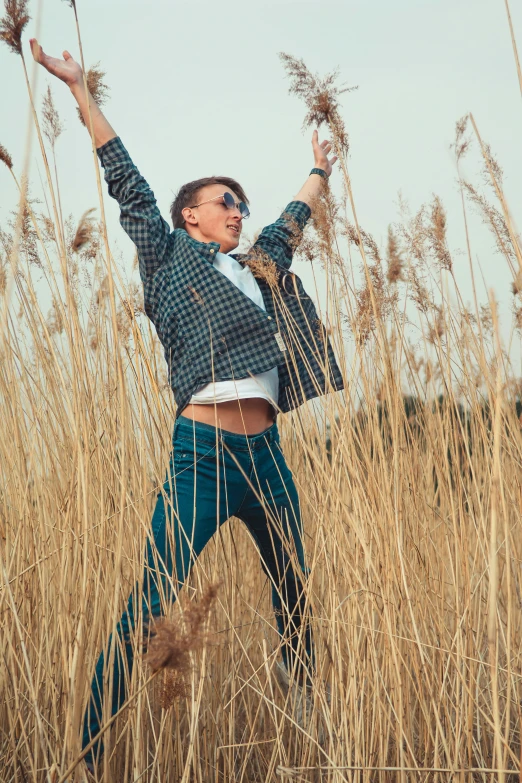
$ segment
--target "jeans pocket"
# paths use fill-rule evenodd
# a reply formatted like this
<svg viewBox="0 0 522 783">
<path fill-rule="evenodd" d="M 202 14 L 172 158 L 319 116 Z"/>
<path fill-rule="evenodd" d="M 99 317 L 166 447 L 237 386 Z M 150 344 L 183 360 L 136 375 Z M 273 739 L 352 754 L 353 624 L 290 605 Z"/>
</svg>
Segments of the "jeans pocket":
<svg viewBox="0 0 522 783">
<path fill-rule="evenodd" d="M 207 465 L 215 464 L 221 455 L 222 451 L 221 442 L 216 448 L 216 444 L 211 444 L 207 441 L 195 441 L 190 437 L 175 438 L 173 446 L 173 453 L 172 462 L 175 476 L 186 471 L 200 468 Z"/>
</svg>

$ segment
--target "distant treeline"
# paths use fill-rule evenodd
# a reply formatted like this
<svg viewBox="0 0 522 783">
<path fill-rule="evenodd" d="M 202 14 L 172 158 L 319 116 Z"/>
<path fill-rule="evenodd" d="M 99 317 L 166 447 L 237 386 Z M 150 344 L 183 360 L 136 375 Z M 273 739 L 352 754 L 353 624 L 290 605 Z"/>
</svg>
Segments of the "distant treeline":
<svg viewBox="0 0 522 783">
<path fill-rule="evenodd" d="M 400 438 L 407 443 L 415 440 L 420 447 L 428 446 L 437 435 L 436 421 L 443 425 L 443 433 L 448 438 L 447 459 L 452 463 L 458 453 L 467 451 L 470 456 L 476 448 L 489 448 L 493 422 L 493 412 L 488 400 L 484 399 L 482 403 L 471 408 L 450 397 L 441 395 L 429 402 L 412 395 L 403 395 L 402 400 L 402 410 L 391 410 L 386 401 L 378 401 L 373 409 L 362 408 L 351 418 L 351 429 L 355 445 L 373 454 L 379 438 L 378 450 L 392 448 L 394 432 L 400 427 Z M 511 402 L 510 408 L 503 407 L 503 425 L 506 431 L 518 420 L 518 427 L 522 427 L 522 399 L 518 397 Z M 326 437 L 326 450 L 330 461 L 332 453 L 332 427 L 328 427 Z"/>
</svg>

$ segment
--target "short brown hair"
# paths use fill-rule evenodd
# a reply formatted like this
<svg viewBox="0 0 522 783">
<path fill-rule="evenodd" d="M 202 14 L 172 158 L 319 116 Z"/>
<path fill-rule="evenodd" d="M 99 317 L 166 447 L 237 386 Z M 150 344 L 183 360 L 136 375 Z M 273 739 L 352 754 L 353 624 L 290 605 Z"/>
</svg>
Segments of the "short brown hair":
<svg viewBox="0 0 522 783">
<path fill-rule="evenodd" d="M 202 178 L 185 184 L 180 188 L 171 205 L 170 212 L 174 229 L 179 228 L 184 228 L 185 222 L 181 211 L 186 207 L 193 206 L 198 197 L 199 191 L 208 185 L 217 184 L 222 184 L 231 189 L 238 197 L 242 201 L 249 205 L 248 199 L 240 184 L 232 178 L 221 176 L 213 176 Z"/>
</svg>

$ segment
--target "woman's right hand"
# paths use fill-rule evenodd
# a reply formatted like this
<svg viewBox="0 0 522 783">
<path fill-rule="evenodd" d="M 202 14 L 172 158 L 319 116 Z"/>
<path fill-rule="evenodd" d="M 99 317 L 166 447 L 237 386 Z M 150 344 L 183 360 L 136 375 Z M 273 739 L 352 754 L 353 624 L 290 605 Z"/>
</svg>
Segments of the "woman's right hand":
<svg viewBox="0 0 522 783">
<path fill-rule="evenodd" d="M 68 51 L 63 52 L 63 60 L 51 57 L 44 52 L 41 46 L 35 38 L 31 38 L 30 43 L 32 54 L 35 61 L 39 63 L 50 73 L 64 82 L 70 87 L 83 83 L 83 73 L 80 64 L 76 62 Z"/>
</svg>

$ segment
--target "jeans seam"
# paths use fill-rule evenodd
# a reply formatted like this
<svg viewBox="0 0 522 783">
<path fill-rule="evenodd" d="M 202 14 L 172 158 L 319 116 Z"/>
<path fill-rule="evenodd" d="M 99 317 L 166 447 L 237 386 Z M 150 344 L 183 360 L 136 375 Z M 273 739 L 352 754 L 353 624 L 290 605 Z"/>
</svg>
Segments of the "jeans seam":
<svg viewBox="0 0 522 783">
<path fill-rule="evenodd" d="M 238 508 L 237 509 L 235 516 L 239 517 L 240 519 L 239 514 L 243 505 L 244 502 L 247 496 L 250 486 L 247 484 L 244 495 Z M 248 478 L 248 483 L 252 483 L 251 478 L 252 480 L 252 474 L 254 470 L 254 461 L 252 457 L 252 464 L 250 472 Z"/>
</svg>

